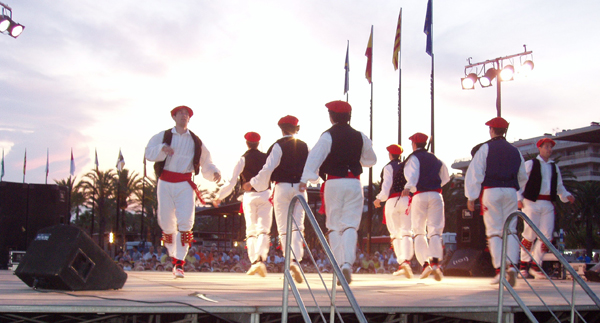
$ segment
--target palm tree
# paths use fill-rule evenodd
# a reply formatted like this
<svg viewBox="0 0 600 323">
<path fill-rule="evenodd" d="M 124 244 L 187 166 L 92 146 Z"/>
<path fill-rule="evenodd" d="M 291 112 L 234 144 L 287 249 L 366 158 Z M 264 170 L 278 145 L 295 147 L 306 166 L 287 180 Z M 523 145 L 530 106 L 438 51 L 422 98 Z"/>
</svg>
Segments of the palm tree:
<svg viewBox="0 0 600 323">
<path fill-rule="evenodd" d="M 104 248 L 104 234 L 106 231 L 106 221 L 111 219 L 111 212 L 110 212 L 114 196 L 113 184 L 115 180 L 115 172 L 112 170 L 103 171 L 93 170 L 83 176 L 81 183 L 82 190 L 87 198 L 89 208 L 94 208 L 94 212 L 97 218 L 93 221 L 98 223 L 98 230 L 99 234 L 98 243 L 101 248 Z"/>
<path fill-rule="evenodd" d="M 127 231 L 132 231 L 134 226 L 126 226 L 127 222 L 134 223 L 134 219 L 130 218 L 128 222 L 126 209 L 131 202 L 135 202 L 131 198 L 132 196 L 141 195 L 136 192 L 141 189 L 140 185 L 142 180 L 137 173 L 131 172 L 127 169 L 122 169 L 114 178 L 113 188 L 115 191 L 113 196 L 118 196 L 117 218 L 121 213 L 120 220 L 120 224 L 117 224 L 117 230 L 120 228 L 123 239 L 121 244 L 125 244 L 125 236 Z"/>
<path fill-rule="evenodd" d="M 557 208 L 561 211 L 556 213 L 562 215 L 561 222 L 565 229 L 566 235 L 566 244 L 571 248 L 586 248 L 586 254 L 591 257 L 593 248 L 600 245 L 600 237 L 594 233 L 600 230 L 598 223 L 600 222 L 600 182 L 596 181 L 587 181 L 585 182 L 578 182 L 573 185 L 572 192 L 576 199 L 573 205 L 561 203 L 557 203 Z"/>
<path fill-rule="evenodd" d="M 85 196 L 82 191 L 80 186 L 81 182 L 74 184 L 76 177 L 69 177 L 69 178 L 58 180 L 54 180 L 57 185 L 61 186 L 65 186 L 71 190 L 70 197 L 70 205 L 69 216 L 74 213 L 76 217 L 75 219 L 75 223 L 79 223 L 79 216 L 81 211 L 80 207 L 85 204 Z"/>
<path fill-rule="evenodd" d="M 156 190 L 157 188 L 157 180 L 149 177 L 141 179 L 138 183 L 138 189 L 134 191 L 134 201 L 141 214 L 142 206 L 144 215 L 142 218 L 143 224 L 143 231 L 140 227 L 141 236 L 141 240 L 145 241 L 147 236 L 147 232 L 149 232 L 151 237 L 150 240 L 154 246 L 161 235 L 161 230 L 158 224 L 157 217 L 157 209 L 158 207 Z"/>
</svg>

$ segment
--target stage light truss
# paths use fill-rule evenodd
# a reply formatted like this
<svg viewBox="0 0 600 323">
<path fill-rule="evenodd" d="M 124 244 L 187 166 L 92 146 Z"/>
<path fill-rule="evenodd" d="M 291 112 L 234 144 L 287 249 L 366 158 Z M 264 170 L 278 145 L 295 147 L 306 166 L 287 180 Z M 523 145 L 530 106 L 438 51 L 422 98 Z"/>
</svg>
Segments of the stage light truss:
<svg viewBox="0 0 600 323">
<path fill-rule="evenodd" d="M 471 58 L 467 59 L 468 63 L 465 67 L 464 71 L 465 77 L 461 78 L 461 85 L 463 90 L 471 90 L 475 88 L 475 85 L 478 81 L 482 88 L 491 86 L 494 79 L 498 82 L 510 81 L 517 77 L 527 76 L 533 70 L 534 64 L 532 51 L 527 51 L 526 45 L 523 45 L 525 52 L 475 63 L 471 63 Z M 515 64 L 516 57 L 520 58 L 518 64 Z"/>
<path fill-rule="evenodd" d="M 7 5 L 1 2 L 0 3 L 1 8 L 0 17 L 0 33 L 6 33 L 13 38 L 17 38 L 23 31 L 25 27 L 21 24 L 16 22 L 12 19 L 12 9 Z"/>
</svg>

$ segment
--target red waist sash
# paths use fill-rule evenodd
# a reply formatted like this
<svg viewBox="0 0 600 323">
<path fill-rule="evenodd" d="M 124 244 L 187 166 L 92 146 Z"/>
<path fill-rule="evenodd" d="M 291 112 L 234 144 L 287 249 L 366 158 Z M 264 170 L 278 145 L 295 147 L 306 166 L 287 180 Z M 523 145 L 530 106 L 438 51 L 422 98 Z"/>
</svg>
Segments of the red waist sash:
<svg viewBox="0 0 600 323">
<path fill-rule="evenodd" d="M 197 186 L 191 179 L 192 177 L 192 173 L 180 173 L 163 170 L 162 175 L 161 173 L 160 180 L 172 183 L 188 182 L 194 191 L 196 195 L 202 204 L 205 205 L 205 201 L 203 200 L 202 195 Z"/>
</svg>

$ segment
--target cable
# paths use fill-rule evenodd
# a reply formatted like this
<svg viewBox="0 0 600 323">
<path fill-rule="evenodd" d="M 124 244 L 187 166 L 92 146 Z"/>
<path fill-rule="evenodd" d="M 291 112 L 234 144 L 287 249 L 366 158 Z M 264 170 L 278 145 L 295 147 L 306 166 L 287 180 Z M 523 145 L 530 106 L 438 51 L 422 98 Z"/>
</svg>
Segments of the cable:
<svg viewBox="0 0 600 323">
<path fill-rule="evenodd" d="M 47 290 L 33 289 L 36 291 L 42 293 L 50 293 L 54 292 L 64 294 L 70 296 L 83 298 L 88 297 L 96 298 L 104 300 L 115 301 L 125 301 L 146 304 L 176 304 L 188 306 L 198 310 L 214 317 L 225 321 L 231 323 L 241 323 L 239 322 L 233 321 L 220 316 L 216 314 L 210 312 L 202 308 L 188 303 L 177 301 L 145 301 L 135 300 L 120 298 L 111 298 L 93 295 L 79 295 L 73 294 L 66 292 L 54 290 Z"/>
</svg>

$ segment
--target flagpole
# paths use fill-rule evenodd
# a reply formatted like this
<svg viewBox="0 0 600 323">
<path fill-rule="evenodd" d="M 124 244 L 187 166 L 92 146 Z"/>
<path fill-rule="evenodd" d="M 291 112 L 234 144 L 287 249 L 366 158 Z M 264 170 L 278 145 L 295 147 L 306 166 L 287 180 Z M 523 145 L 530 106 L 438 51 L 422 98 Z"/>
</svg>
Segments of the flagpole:
<svg viewBox="0 0 600 323">
<path fill-rule="evenodd" d="M 367 253 L 371 255 L 371 234 L 372 228 L 373 206 L 372 200 L 373 190 L 373 176 L 372 167 L 369 167 L 368 195 L 367 201 L 368 203 L 367 232 Z M 371 81 L 370 83 L 371 87 L 370 110 L 370 140 L 373 141 L 373 90 L 372 73 L 371 76 Z M 371 40 L 371 60 L 373 57 L 373 53 L 372 55 L 373 47 L 373 40 Z M 371 31 L 371 36 L 373 36 L 373 25 Z M 372 67 L 372 61 L 371 63 L 371 69 Z"/>
<path fill-rule="evenodd" d="M 97 154 L 97 149 L 95 149 L 95 168 L 97 177 L 94 181 L 94 187 L 92 199 L 92 208 L 91 219 L 90 232 L 90 236 L 93 240 L 94 229 L 95 211 L 96 198 L 97 182 L 98 181 L 100 176 L 99 172 L 99 168 Z M 100 236 L 99 234 L 99 238 L 100 240 Z"/>
<path fill-rule="evenodd" d="M 401 79 L 402 81 L 401 73 L 402 75 L 401 66 L 401 37 L 399 37 L 398 42 L 399 42 L 398 59 L 399 78 L 398 97 L 398 144 L 401 145 L 401 137 L 402 139 L 401 133 L 402 121 L 401 114 L 402 109 L 401 108 Z M 400 31 L 401 33 L 402 10 L 402 7 L 400 10 L 399 25 L 398 27 Z"/>
<path fill-rule="evenodd" d="M 144 220 L 145 200 L 145 192 L 146 172 L 146 159 L 144 155 L 143 166 L 144 167 L 143 174 L 143 178 L 142 203 L 141 219 L 140 234 L 140 241 L 141 241 L 145 242 L 144 229 Z"/>
<path fill-rule="evenodd" d="M 430 34 L 431 40 L 431 81 L 430 79 L 431 85 L 431 137 L 430 142 L 431 148 L 431 152 L 435 154 L 435 146 L 434 119 L 435 121 L 434 114 L 434 63 L 433 40 L 433 0 L 429 0 L 431 1 L 431 6 L 430 10 L 431 20 Z"/>
</svg>

